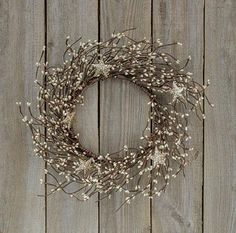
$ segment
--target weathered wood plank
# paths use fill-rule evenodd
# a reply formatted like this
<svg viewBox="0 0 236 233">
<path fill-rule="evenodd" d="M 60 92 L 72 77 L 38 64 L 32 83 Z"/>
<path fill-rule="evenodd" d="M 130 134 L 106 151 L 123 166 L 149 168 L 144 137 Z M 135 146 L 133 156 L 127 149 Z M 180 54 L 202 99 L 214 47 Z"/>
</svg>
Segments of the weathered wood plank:
<svg viewBox="0 0 236 233">
<path fill-rule="evenodd" d="M 48 39 L 49 49 L 48 51 L 49 61 L 55 64 L 60 64 L 62 61 L 61 57 L 65 47 L 65 37 L 70 34 L 71 40 L 75 40 L 82 36 L 84 41 L 88 39 L 97 39 L 98 35 L 97 22 L 97 0 L 86 1 L 82 0 L 76 1 L 70 0 L 68 1 L 48 1 Z M 48 199 L 48 232 L 62 233 L 67 232 L 94 233 L 98 231 L 98 209 L 97 198 L 96 196 L 87 202 L 82 203 L 61 193 L 56 194 Z M 98 152 L 98 132 L 97 128 L 98 124 L 97 111 L 97 84 L 87 90 L 85 97 L 85 105 L 82 109 L 78 109 L 76 119 L 76 124 L 75 128 L 80 132 L 82 142 L 84 142 L 84 145 L 93 150 Z"/>
<path fill-rule="evenodd" d="M 205 122 L 205 139 L 204 194 L 204 233 L 219 233 L 224 232 L 231 233 L 235 232 L 236 226 L 236 158 L 235 154 L 236 148 L 236 93 L 236 61 L 235 57 L 236 51 L 235 43 L 236 39 L 236 32 L 235 28 L 236 16 L 236 2 L 232 0 L 223 1 L 211 0 L 206 2 L 205 11 L 206 15 L 205 24 L 206 39 L 205 64 L 205 80 L 209 79 L 213 82 L 209 88 L 208 95 L 213 103 L 217 106 L 213 109 L 206 104 L 206 110 L 207 118 Z"/>
<path fill-rule="evenodd" d="M 146 124 L 148 108 L 147 104 L 148 100 L 146 96 L 133 86 L 128 83 L 117 80 L 108 80 L 101 83 L 100 96 L 100 152 L 104 154 L 117 151 L 125 145 L 132 146 L 136 146 L 140 145 L 140 138 L 142 131 Z M 146 36 L 149 39 L 151 32 L 151 1 L 129 0 L 127 1 L 101 1 L 101 39 L 104 40 L 110 37 L 113 31 L 119 32 L 129 28 L 137 27 L 137 30 L 130 32 L 129 35 L 134 38 L 141 39 Z M 129 205 L 124 207 L 117 212 L 114 211 L 124 202 L 124 195 L 120 193 L 114 193 L 110 200 L 102 200 L 100 206 L 100 233 L 110 232 L 114 233 L 141 232 L 149 232 L 150 228 L 150 203 L 148 199 L 140 196 Z"/>
<path fill-rule="evenodd" d="M 152 212 L 153 232 L 164 233 L 174 233 L 193 232 L 198 233 L 202 232 L 202 160 L 202 147 L 203 133 L 202 122 L 193 117 L 190 129 L 193 138 L 192 143 L 199 152 L 199 156 L 185 171 L 186 177 L 179 175 L 176 179 L 172 181 L 167 190 L 161 197 L 153 200 L 153 205 Z M 153 10 L 154 20 L 153 18 L 154 39 L 159 38 L 164 42 L 170 42 L 179 41 L 183 43 L 183 48 L 177 46 L 172 48 L 172 52 L 177 55 L 182 57 L 183 59 L 187 58 L 189 54 L 193 57 L 189 69 L 193 70 L 195 79 L 202 84 L 203 78 L 203 4 L 203 0 L 166 1 L 158 0 L 154 0 Z"/>
<path fill-rule="evenodd" d="M 36 89 L 34 83 L 34 77 L 36 68 L 35 63 L 38 59 L 44 44 L 44 6 L 42 1 L 21 1 L 15 0 L 11 1 L 3 0 L 0 4 L 0 38 L 1 42 L 0 47 L 0 70 L 1 74 L 0 83 L 0 148 L 1 152 L 0 175 L 0 232 L 4 232 L 13 233 L 17 232 L 22 233 L 30 233 L 34 232 L 39 233 L 44 232 L 44 199 L 37 196 L 39 194 L 43 194 L 44 190 L 39 181 L 44 176 L 43 171 L 44 163 L 33 156 L 33 149 L 30 131 L 23 125 L 18 109 L 15 104 L 16 101 L 22 101 L 22 104 L 27 101 L 34 103 L 36 95 Z"/>
</svg>

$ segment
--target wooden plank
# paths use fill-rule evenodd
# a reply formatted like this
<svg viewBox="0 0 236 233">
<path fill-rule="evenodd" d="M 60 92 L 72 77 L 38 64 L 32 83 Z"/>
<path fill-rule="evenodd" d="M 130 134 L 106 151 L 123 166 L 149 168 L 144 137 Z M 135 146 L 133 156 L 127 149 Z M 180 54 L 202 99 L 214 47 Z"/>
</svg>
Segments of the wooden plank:
<svg viewBox="0 0 236 233">
<path fill-rule="evenodd" d="M 37 196 L 44 193 L 43 186 L 41 186 L 39 180 L 44 177 L 43 166 L 43 162 L 33 156 L 33 150 L 30 130 L 23 125 L 18 109 L 15 104 L 16 101 L 21 101 L 24 108 L 27 106 L 22 103 L 28 101 L 34 103 L 36 96 L 36 89 L 34 84 L 35 64 L 39 57 L 44 43 L 44 6 L 42 1 L 22 1 L 14 0 L 12 1 L 2 0 L 0 10 L 0 25 L 1 30 L 0 37 L 1 41 L 0 50 L 0 70 L 1 74 L 0 85 L 0 105 L 1 109 L 0 114 L 0 148 L 1 152 L 0 175 L 0 232 L 18 233 L 44 232 L 44 199 Z"/>
<path fill-rule="evenodd" d="M 236 2 L 232 0 L 223 1 L 211 0 L 206 2 L 205 11 L 206 15 L 205 24 L 206 39 L 205 80 L 210 79 L 212 84 L 209 88 L 208 95 L 213 103 L 217 106 L 213 109 L 206 104 L 205 108 L 207 116 L 205 123 L 205 139 L 204 194 L 204 233 L 219 233 L 224 232 L 231 233 L 235 232 L 236 226 L 236 182 L 236 158 L 235 154 L 236 148 L 235 132 L 236 128 L 236 91 L 236 83 L 235 79 L 236 73 L 236 61 L 235 57 L 236 51 L 235 43 L 236 39 L 236 32 L 235 28 L 236 16 Z"/>
<path fill-rule="evenodd" d="M 147 106 L 148 99 L 143 93 L 128 83 L 117 80 L 108 80 L 101 83 L 100 96 L 100 153 L 104 154 L 117 151 L 125 145 L 132 146 L 136 146 L 140 145 L 140 137 L 147 121 L 148 105 Z M 151 6 L 150 1 L 134 0 L 126 1 L 101 1 L 101 40 L 109 39 L 113 31 L 119 32 L 132 27 L 138 27 L 135 31 L 129 32 L 130 36 L 136 39 L 150 38 L 151 30 Z M 120 193 L 114 193 L 110 200 L 103 200 L 100 204 L 100 233 L 110 232 L 115 233 L 140 232 L 150 232 L 150 203 L 148 199 L 141 196 L 132 201 L 130 205 L 125 206 L 117 212 L 114 211 L 124 202 L 124 194 Z"/>
<path fill-rule="evenodd" d="M 164 194 L 159 198 L 153 200 L 152 218 L 153 226 L 153 232 L 164 233 L 191 232 L 202 233 L 202 168 L 202 147 L 203 133 L 202 122 L 193 117 L 190 127 L 191 134 L 193 139 L 192 142 L 195 147 L 195 149 L 199 151 L 199 156 L 185 171 L 186 176 L 184 179 L 183 175 L 179 175 L 175 180 L 172 180 L 165 194 Z M 183 43 L 183 47 L 172 47 L 172 53 L 181 57 L 184 59 L 191 55 L 192 59 L 189 69 L 194 72 L 194 77 L 198 82 L 202 83 L 203 79 L 203 6 L 203 0 L 166 1 L 154 0 L 153 11 L 154 18 L 153 19 L 154 39 L 159 38 L 165 43 L 179 41 Z"/>
<path fill-rule="evenodd" d="M 84 41 L 88 39 L 98 39 L 97 18 L 97 0 L 86 1 L 82 0 L 76 1 L 70 0 L 68 1 L 48 1 L 48 39 L 49 49 L 48 51 L 49 61 L 55 64 L 60 64 L 62 61 L 61 57 L 65 47 L 65 37 L 70 34 L 71 40 L 75 40 L 82 36 Z M 93 233 L 98 231 L 98 209 L 97 198 L 96 196 L 87 202 L 80 202 L 62 193 L 58 193 L 48 199 L 48 232 L 52 233 L 54 232 L 59 233 L 70 232 Z M 76 130 L 80 131 L 81 139 L 85 146 L 97 152 L 98 150 L 98 134 L 97 101 L 97 84 L 87 90 L 85 97 L 85 105 L 82 109 L 78 109 L 76 117 Z"/>
</svg>

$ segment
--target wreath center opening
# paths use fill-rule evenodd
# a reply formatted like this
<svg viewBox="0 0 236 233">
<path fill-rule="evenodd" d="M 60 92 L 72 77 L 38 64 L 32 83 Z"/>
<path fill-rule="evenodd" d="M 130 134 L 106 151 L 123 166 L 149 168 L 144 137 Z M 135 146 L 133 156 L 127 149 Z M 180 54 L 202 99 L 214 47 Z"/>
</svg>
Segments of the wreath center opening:
<svg viewBox="0 0 236 233">
<path fill-rule="evenodd" d="M 150 98 L 140 89 L 131 83 L 121 78 L 114 79 L 113 77 L 90 86 L 87 90 L 84 91 L 84 105 L 77 105 L 73 125 L 74 132 L 79 133 L 80 141 L 83 146 L 89 150 L 93 151 L 94 153 L 98 153 L 100 148 L 100 154 L 104 155 L 108 153 L 113 153 L 119 151 L 125 147 L 132 148 L 138 148 L 145 145 L 145 141 L 141 139 L 143 131 L 147 124 L 149 107 L 148 103 Z"/>
</svg>

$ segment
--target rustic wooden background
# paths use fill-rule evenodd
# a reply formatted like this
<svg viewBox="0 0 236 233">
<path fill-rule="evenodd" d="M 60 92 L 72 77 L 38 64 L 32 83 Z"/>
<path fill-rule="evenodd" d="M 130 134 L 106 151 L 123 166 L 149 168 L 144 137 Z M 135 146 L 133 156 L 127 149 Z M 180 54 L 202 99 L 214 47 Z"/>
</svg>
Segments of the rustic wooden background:
<svg viewBox="0 0 236 233">
<path fill-rule="evenodd" d="M 50 0 L 0 0 L 0 162 L 0 233 L 149 233 L 236 233 L 236 57 L 236 0 Z M 190 54 L 193 58 L 189 68 L 194 71 L 196 80 L 202 83 L 210 78 L 212 84 L 207 93 L 216 106 L 213 110 L 205 104 L 206 119 L 204 123 L 193 118 L 191 126 L 193 141 L 200 153 L 198 158 L 186 171 L 186 179 L 181 175 L 172 183 L 165 195 L 152 201 L 141 197 L 118 212 L 113 211 L 122 201 L 122 195 L 116 195 L 110 200 L 96 202 L 97 197 L 86 203 L 81 203 L 60 193 L 49 198 L 39 198 L 37 194 L 44 194 L 46 187 L 40 185 L 39 180 L 44 177 L 44 163 L 33 155 L 30 135 L 21 122 L 15 102 L 20 100 L 34 102 L 36 91 L 34 84 L 35 63 L 44 44 L 48 45 L 47 53 L 49 62 L 60 64 L 66 35 L 70 35 L 72 39 L 76 39 L 81 35 L 86 39 L 107 39 L 113 31 L 117 31 L 134 27 L 138 29 L 129 33 L 135 38 L 159 38 L 166 42 L 180 41 L 184 44 L 183 48 L 173 48 L 172 52 L 185 59 Z M 136 145 L 143 126 L 147 110 L 146 97 L 136 89 L 123 82 L 106 82 L 89 89 L 86 97 L 87 105 L 79 112 L 76 126 L 81 132 L 85 146 L 102 153 L 120 148 L 123 144 Z"/>
</svg>

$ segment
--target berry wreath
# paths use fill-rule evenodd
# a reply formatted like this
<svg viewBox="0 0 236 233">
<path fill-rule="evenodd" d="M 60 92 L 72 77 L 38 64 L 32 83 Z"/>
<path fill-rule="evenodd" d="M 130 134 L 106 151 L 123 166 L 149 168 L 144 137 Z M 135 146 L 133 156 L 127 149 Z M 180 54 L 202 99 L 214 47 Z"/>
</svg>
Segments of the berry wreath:
<svg viewBox="0 0 236 233">
<path fill-rule="evenodd" d="M 38 114 L 33 114 L 29 102 L 27 106 L 28 114 L 24 113 L 21 102 L 17 102 L 24 121 L 31 131 L 36 155 L 43 159 L 48 165 L 45 171 L 52 179 L 46 183 L 52 187 L 48 195 L 60 190 L 79 200 L 86 200 L 96 193 L 101 193 L 101 199 L 110 196 L 113 191 L 125 191 L 126 197 L 123 204 L 128 203 L 140 193 L 152 199 L 154 195 L 159 196 L 166 188 L 171 177 L 175 177 L 189 163 L 188 156 L 194 155 L 188 141 L 191 137 L 188 132 L 188 124 L 191 111 L 195 113 L 200 119 L 204 118 L 203 110 L 201 105 L 204 98 L 209 102 L 204 93 L 208 85 L 202 85 L 192 79 L 192 73 L 184 71 L 191 57 L 181 66 L 180 61 L 164 50 L 167 46 L 182 45 L 180 43 L 162 44 L 159 40 L 152 42 L 146 39 L 137 41 L 123 33 L 112 34 L 111 38 L 103 42 L 89 41 L 82 43 L 80 38 L 72 44 L 69 44 L 69 36 L 66 40 L 66 49 L 63 55 L 63 65 L 59 67 L 48 66 L 48 62 L 41 62 L 45 52 L 45 46 L 37 65 L 36 78 L 35 82 L 39 87 L 37 108 Z M 108 79 L 119 79 L 126 80 L 135 85 L 148 95 L 150 107 L 147 123 L 141 138 L 146 144 L 137 148 L 129 148 L 125 146 L 119 151 L 105 155 L 97 154 L 87 149 L 80 143 L 79 135 L 74 132 L 72 125 L 76 106 L 83 105 L 84 99 L 83 94 L 85 90 L 93 84 Z M 168 100 L 166 104 L 159 100 L 161 96 Z M 76 183 L 76 189 L 72 191 L 69 186 Z M 39 78 L 40 69 L 43 77 Z"/>
</svg>

